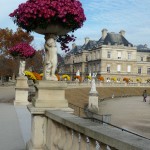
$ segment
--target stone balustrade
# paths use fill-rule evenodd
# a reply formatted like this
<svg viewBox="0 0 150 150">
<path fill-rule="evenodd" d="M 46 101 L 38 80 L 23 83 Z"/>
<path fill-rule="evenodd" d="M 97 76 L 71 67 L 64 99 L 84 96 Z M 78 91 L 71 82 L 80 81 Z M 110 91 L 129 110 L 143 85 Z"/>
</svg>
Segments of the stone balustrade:
<svg viewBox="0 0 150 150">
<path fill-rule="evenodd" d="M 128 83 L 123 83 L 109 82 L 96 82 L 96 87 L 149 87 L 150 85 L 150 83 L 130 83 L 126 84 Z M 76 82 L 71 82 L 67 81 L 68 85 L 68 88 L 78 88 L 82 87 L 80 88 L 85 87 L 90 87 L 91 85 L 91 83 L 89 82 L 84 82 L 80 83 Z"/>
<path fill-rule="evenodd" d="M 46 111 L 45 115 L 47 118 L 46 128 L 46 133 L 44 138 L 43 139 L 44 143 L 43 148 L 43 150 L 117 150 L 115 149 L 124 150 L 150 150 L 150 140 L 146 139 L 124 131 L 117 129 L 105 124 L 100 124 L 93 122 L 88 119 L 84 119 L 65 112 L 58 110 L 48 110 L 50 111 Z"/>
</svg>

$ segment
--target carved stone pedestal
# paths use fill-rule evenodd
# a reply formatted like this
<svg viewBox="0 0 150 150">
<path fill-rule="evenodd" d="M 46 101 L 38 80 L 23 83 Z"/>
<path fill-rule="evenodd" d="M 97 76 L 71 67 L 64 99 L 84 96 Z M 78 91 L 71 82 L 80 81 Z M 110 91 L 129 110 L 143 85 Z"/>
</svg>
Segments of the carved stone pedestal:
<svg viewBox="0 0 150 150">
<path fill-rule="evenodd" d="M 91 93 L 90 92 L 89 97 L 88 109 L 93 112 L 97 113 L 99 109 L 98 103 L 99 99 L 98 101 L 98 95 L 99 97 L 98 93 Z"/>
<path fill-rule="evenodd" d="M 32 101 L 33 103 L 32 105 L 28 105 L 28 108 L 30 112 L 32 115 L 31 134 L 31 138 L 29 142 L 27 143 L 26 148 L 28 150 L 47 150 L 45 146 L 46 142 L 47 124 L 48 120 L 46 116 L 45 115 L 45 111 L 48 110 L 62 110 L 62 114 L 63 112 L 64 111 L 69 113 L 73 113 L 73 111 L 72 109 L 68 107 L 68 103 L 66 99 L 65 98 L 65 89 L 67 86 L 68 85 L 64 82 L 41 80 L 43 81 L 39 81 L 36 85 L 36 95 L 33 99 Z"/>
<path fill-rule="evenodd" d="M 14 105 L 28 105 L 29 104 L 28 99 L 28 93 L 29 87 L 27 81 L 28 81 L 27 77 L 23 76 L 21 76 L 17 78 L 17 81 L 15 89 L 15 98 Z"/>
<path fill-rule="evenodd" d="M 98 104 L 98 95 L 99 97 L 97 90 L 96 91 L 95 77 L 92 76 L 91 89 L 89 94 L 89 98 L 88 109 L 93 112 L 96 112 L 97 113 L 99 109 Z"/>
<path fill-rule="evenodd" d="M 36 96 L 34 97 L 32 101 L 33 101 L 33 106 L 43 108 L 66 108 L 68 107 L 68 103 L 66 99 L 65 98 L 65 90 L 67 87 L 67 83 L 59 81 L 60 82 L 56 81 L 53 81 L 43 80 L 41 81 L 40 81 L 35 85 L 37 90 L 36 92 Z"/>
</svg>

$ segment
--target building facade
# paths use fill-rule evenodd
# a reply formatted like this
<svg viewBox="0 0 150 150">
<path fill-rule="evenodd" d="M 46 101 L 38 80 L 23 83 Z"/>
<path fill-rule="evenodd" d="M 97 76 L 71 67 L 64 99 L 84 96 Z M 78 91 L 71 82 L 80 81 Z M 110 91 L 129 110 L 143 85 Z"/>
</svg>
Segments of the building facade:
<svg viewBox="0 0 150 150">
<path fill-rule="evenodd" d="M 79 46 L 75 44 L 72 45 L 72 50 L 66 55 L 64 59 L 64 63 L 62 67 L 61 73 L 70 75 L 71 77 L 75 76 L 75 73 L 79 70 L 83 80 L 91 71 L 91 73 L 96 72 L 98 77 L 99 76 L 103 76 L 105 81 L 111 80 L 112 78 L 116 78 L 118 82 L 124 81 L 123 80 L 123 78 L 130 78 L 133 82 L 137 82 L 137 78 L 141 78 L 142 82 L 146 82 L 150 77 L 150 49 L 145 45 L 134 46 L 130 42 L 129 43 L 125 37 L 125 32 L 126 31 L 122 30 L 118 33 L 110 32 L 110 33 L 106 30 L 108 29 L 103 29 L 101 38 L 97 41 L 91 40 L 90 39 L 86 37 L 85 39 L 85 43 L 81 46 Z"/>
</svg>

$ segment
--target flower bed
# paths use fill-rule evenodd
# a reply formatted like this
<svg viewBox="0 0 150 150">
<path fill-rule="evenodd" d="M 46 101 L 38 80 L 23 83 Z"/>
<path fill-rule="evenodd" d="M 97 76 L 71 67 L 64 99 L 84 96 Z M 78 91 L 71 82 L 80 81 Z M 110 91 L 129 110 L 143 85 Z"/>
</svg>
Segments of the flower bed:
<svg viewBox="0 0 150 150">
<path fill-rule="evenodd" d="M 75 76 L 74 79 L 78 79 L 80 83 L 82 81 L 82 77 L 80 76 Z"/>
<path fill-rule="evenodd" d="M 124 82 L 129 83 L 129 78 L 125 77 L 124 76 L 123 81 L 126 81 Z"/>
<path fill-rule="evenodd" d="M 90 80 L 93 78 L 90 76 L 86 76 L 87 79 Z"/>
<path fill-rule="evenodd" d="M 142 82 L 142 79 L 140 78 L 136 78 L 136 81 L 140 83 Z"/>
<path fill-rule="evenodd" d="M 101 76 L 97 78 L 99 79 L 97 80 L 104 81 L 104 77 Z"/>
<path fill-rule="evenodd" d="M 65 74 L 65 75 L 62 76 L 62 79 L 70 81 L 70 77 L 69 76 Z"/>
<path fill-rule="evenodd" d="M 25 77 L 26 75 L 29 79 L 36 80 L 36 78 L 34 74 L 32 72 L 28 71 L 24 71 Z"/>
</svg>

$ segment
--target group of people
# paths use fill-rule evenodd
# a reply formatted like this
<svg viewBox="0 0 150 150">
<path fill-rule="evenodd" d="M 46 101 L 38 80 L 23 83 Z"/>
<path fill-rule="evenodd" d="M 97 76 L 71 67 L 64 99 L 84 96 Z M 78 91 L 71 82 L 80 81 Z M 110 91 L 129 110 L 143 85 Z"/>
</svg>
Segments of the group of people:
<svg viewBox="0 0 150 150">
<path fill-rule="evenodd" d="M 147 91 L 145 89 L 143 92 L 143 96 L 142 94 L 143 98 L 143 102 L 146 102 L 146 100 L 148 96 Z"/>
</svg>

